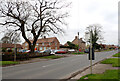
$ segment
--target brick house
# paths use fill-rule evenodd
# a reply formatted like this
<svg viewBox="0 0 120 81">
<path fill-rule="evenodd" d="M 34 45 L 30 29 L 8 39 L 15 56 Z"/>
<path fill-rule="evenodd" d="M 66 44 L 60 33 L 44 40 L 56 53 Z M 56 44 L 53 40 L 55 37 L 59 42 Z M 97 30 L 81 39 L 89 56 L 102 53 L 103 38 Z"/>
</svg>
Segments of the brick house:
<svg viewBox="0 0 120 81">
<path fill-rule="evenodd" d="M 40 51 L 42 51 L 48 49 L 59 49 L 60 45 L 60 43 L 56 37 L 47 38 L 45 37 L 41 39 L 39 39 L 37 40 L 35 48 Z M 23 49 L 24 49 L 28 50 L 29 48 L 27 41 L 26 43 L 25 41 L 22 45 Z M 32 43 L 32 40 L 31 41 Z"/>
<path fill-rule="evenodd" d="M 79 47 L 80 49 L 85 50 L 86 46 L 86 43 L 81 39 L 83 38 L 80 38 L 78 42 L 78 38 L 76 35 L 74 39 L 72 42 L 73 44 L 78 45 L 78 43 L 79 41 Z M 65 45 L 66 46 L 68 46 L 67 42 Z"/>
<path fill-rule="evenodd" d="M 117 46 L 113 45 L 112 45 L 100 44 L 105 50 L 113 48 L 119 48 Z"/>
<path fill-rule="evenodd" d="M 15 48 L 15 44 L 5 43 L 0 43 L 0 47 L 3 48 L 5 48 L 7 50 L 13 50 Z M 22 49 L 22 45 L 18 44 L 16 44 L 16 46 L 17 50 L 21 50 Z"/>
</svg>

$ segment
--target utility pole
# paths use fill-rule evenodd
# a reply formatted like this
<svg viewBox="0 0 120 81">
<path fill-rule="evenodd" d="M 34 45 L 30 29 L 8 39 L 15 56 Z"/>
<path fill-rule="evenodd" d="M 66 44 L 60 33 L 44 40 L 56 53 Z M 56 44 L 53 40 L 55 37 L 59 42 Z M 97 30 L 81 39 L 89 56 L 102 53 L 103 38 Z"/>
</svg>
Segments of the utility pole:
<svg viewBox="0 0 120 81">
<path fill-rule="evenodd" d="M 78 33 L 78 54 L 79 52 L 79 31 Z"/>
</svg>

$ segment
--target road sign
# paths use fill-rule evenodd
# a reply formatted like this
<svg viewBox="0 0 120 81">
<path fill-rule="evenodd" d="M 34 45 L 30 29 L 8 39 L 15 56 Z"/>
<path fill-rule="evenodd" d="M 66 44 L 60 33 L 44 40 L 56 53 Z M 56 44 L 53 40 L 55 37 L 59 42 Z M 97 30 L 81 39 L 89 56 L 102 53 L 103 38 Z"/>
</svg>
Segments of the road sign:
<svg viewBox="0 0 120 81">
<path fill-rule="evenodd" d="M 92 59 L 90 59 L 90 55 L 91 51 L 89 47 L 89 51 L 88 58 L 90 60 L 95 60 L 94 49 L 93 47 L 92 49 Z"/>
</svg>

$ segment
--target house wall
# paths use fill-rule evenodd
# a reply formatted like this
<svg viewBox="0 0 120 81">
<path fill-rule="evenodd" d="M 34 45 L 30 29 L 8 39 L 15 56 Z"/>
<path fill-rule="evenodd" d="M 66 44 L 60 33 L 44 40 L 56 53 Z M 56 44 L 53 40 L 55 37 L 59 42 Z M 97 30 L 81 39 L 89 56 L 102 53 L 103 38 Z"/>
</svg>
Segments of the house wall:
<svg viewBox="0 0 120 81">
<path fill-rule="evenodd" d="M 84 43 L 81 37 L 79 40 L 79 48 L 83 50 L 85 50 L 86 46 L 86 45 L 85 41 Z M 74 44 L 78 45 L 78 37 L 76 35 L 75 38 L 72 42 Z"/>
<path fill-rule="evenodd" d="M 56 37 L 53 42 L 48 42 L 40 43 L 36 43 L 35 49 L 36 48 L 38 49 L 36 50 L 42 51 L 48 49 L 59 49 L 60 45 L 60 43 Z M 27 43 L 26 41 L 25 44 L 24 42 L 22 46 L 24 50 L 25 49 L 28 50 L 29 48 L 28 44 Z M 26 44 L 27 44 L 27 45 L 26 46 Z"/>
</svg>

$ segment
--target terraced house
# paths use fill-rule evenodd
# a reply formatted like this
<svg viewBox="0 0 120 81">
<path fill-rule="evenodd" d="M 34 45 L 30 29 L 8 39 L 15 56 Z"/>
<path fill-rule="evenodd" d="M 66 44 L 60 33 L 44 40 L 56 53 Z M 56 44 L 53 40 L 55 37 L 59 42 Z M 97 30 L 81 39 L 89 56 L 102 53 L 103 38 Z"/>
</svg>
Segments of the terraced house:
<svg viewBox="0 0 120 81">
<path fill-rule="evenodd" d="M 39 39 L 38 40 L 36 44 L 35 49 L 36 49 L 40 51 L 48 49 L 57 49 L 55 50 L 59 49 L 60 45 L 60 44 L 59 40 L 55 37 L 48 38 L 44 37 L 45 38 Z M 27 41 L 26 43 L 25 41 L 22 45 L 23 49 L 24 49 L 28 50 L 29 48 Z M 33 42 L 32 39 L 31 42 Z"/>
</svg>

